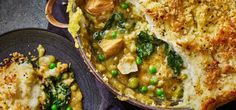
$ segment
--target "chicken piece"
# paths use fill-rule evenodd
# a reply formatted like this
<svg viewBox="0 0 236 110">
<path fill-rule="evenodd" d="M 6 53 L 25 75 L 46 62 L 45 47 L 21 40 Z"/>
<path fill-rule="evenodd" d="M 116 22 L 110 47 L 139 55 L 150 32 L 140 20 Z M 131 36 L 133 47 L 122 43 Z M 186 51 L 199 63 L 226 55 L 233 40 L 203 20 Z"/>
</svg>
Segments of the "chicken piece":
<svg viewBox="0 0 236 110">
<path fill-rule="evenodd" d="M 85 7 L 86 11 L 91 14 L 95 16 L 97 16 L 103 14 L 104 12 L 108 12 L 113 10 L 114 8 L 114 1 L 112 0 L 88 0 Z"/>
<path fill-rule="evenodd" d="M 102 40 L 100 44 L 99 44 L 105 56 L 105 57 L 109 57 L 119 53 L 123 48 L 124 41 L 122 40 L 124 39 L 119 39 L 109 40 L 103 39 L 105 40 Z"/>
<path fill-rule="evenodd" d="M 128 74 L 133 72 L 137 72 L 138 71 L 138 67 L 135 61 L 135 57 L 130 54 L 126 54 L 128 55 L 124 55 L 120 60 L 118 66 L 117 66 L 119 70 L 121 73 L 122 74 Z"/>
</svg>

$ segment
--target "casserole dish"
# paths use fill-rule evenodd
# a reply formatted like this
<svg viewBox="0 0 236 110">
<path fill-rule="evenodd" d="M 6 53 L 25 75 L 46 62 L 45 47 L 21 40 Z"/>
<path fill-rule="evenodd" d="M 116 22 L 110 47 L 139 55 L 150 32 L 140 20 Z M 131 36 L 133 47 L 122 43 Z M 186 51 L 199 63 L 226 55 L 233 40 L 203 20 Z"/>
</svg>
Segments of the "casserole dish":
<svg viewBox="0 0 236 110">
<path fill-rule="evenodd" d="M 76 47 L 81 47 L 82 54 L 84 54 L 85 61 L 99 80 L 103 82 L 117 94 L 120 100 L 127 100 L 133 102 L 140 106 L 145 106 L 151 108 L 173 108 L 178 109 L 190 107 L 196 109 L 212 109 L 216 107 L 219 102 L 207 104 L 209 100 L 218 100 L 213 98 L 207 98 L 202 94 L 203 92 L 198 93 L 198 91 L 203 91 L 206 85 L 203 84 L 203 88 L 195 82 L 193 75 L 200 75 L 196 73 L 197 70 L 193 69 L 195 64 L 190 64 L 187 58 L 190 58 L 181 51 L 181 43 L 176 43 L 175 39 L 182 38 L 175 35 L 175 30 L 170 32 L 165 26 L 157 27 L 162 25 L 157 19 L 163 19 L 163 24 L 167 24 L 173 20 L 171 15 L 176 13 L 176 11 L 167 10 L 166 15 L 168 17 L 162 16 L 165 18 L 160 17 L 162 11 L 159 13 L 152 12 L 153 10 L 161 8 L 161 6 L 173 6 L 172 2 L 165 2 L 151 1 L 145 2 L 141 0 L 137 2 L 132 0 L 124 1 L 118 1 L 106 0 L 102 2 L 94 0 L 87 1 L 85 5 L 81 5 L 78 1 L 69 0 L 77 4 L 69 3 L 68 8 L 70 20 L 75 16 L 80 20 L 76 21 L 69 21 L 69 31 L 77 42 Z M 222 92 L 228 94 L 234 94 L 234 86 L 230 87 L 231 92 Z M 203 72 L 210 72 L 207 64 L 206 67 L 202 68 Z M 201 80 L 201 76 L 196 76 L 197 80 Z M 200 2 L 200 4 L 207 5 L 207 2 Z M 194 98 L 198 98 L 198 96 L 203 99 L 194 100 Z M 106 14 L 106 12 L 111 12 L 114 14 Z M 175 24 L 169 24 L 177 28 Z M 144 7 L 148 5 L 148 10 Z M 101 23 L 97 23 L 100 21 L 105 20 Z M 157 20 L 158 25 L 154 24 Z M 151 17 L 159 17 L 155 19 Z M 97 55 L 97 59 L 93 57 Z M 209 93 L 213 93 L 210 89 Z M 170 38 L 173 36 L 177 38 Z M 152 19 L 155 22 L 151 22 Z M 184 33 L 181 33 L 184 37 Z M 209 97 L 213 97 L 209 94 Z M 229 98 L 231 101 L 233 98 Z M 80 24 L 82 22 L 85 24 Z M 230 83 L 234 85 L 231 81 Z"/>
</svg>

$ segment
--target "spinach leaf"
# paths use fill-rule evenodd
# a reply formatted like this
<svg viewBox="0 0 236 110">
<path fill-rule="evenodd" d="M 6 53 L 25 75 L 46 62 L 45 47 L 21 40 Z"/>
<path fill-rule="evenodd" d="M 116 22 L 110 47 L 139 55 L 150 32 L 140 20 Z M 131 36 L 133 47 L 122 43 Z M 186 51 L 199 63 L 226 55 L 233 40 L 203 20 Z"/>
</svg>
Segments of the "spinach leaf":
<svg viewBox="0 0 236 110">
<path fill-rule="evenodd" d="M 119 20 L 117 24 L 119 26 L 117 27 L 123 28 L 127 28 L 125 27 L 127 20 L 125 19 L 121 19 L 123 20 Z"/>
<path fill-rule="evenodd" d="M 102 31 L 98 31 L 93 34 L 93 38 L 97 41 L 98 41 L 102 40 L 103 36 L 104 33 Z"/>
<path fill-rule="evenodd" d="M 46 99 L 45 104 L 44 104 L 42 109 L 45 110 L 50 110 L 52 105 L 54 104 L 57 105 L 58 109 L 59 110 L 64 110 L 68 107 L 69 101 L 71 97 L 71 92 L 70 87 L 59 81 L 61 80 L 55 77 L 50 77 L 47 79 L 46 80 L 44 84 L 44 91 L 46 94 Z"/>
<path fill-rule="evenodd" d="M 147 32 L 141 31 L 138 36 L 138 41 L 141 42 L 148 42 L 152 43 L 154 39 L 154 36 L 153 35 L 149 35 Z"/>
<path fill-rule="evenodd" d="M 164 41 L 157 38 L 153 35 L 149 35 L 147 32 L 143 31 L 141 31 L 138 36 L 138 41 L 141 42 L 150 42 L 151 43 L 155 46 L 159 46 L 164 44 L 167 42 L 164 42 Z"/>
<path fill-rule="evenodd" d="M 151 43 L 140 43 L 142 44 L 138 44 L 137 47 L 137 53 L 140 58 L 146 58 L 146 57 L 151 55 L 154 50 L 154 45 Z"/>
<path fill-rule="evenodd" d="M 111 29 L 112 27 L 118 25 L 120 27 L 125 27 L 125 24 L 126 20 L 124 18 L 122 13 L 113 13 L 111 17 L 110 17 L 101 31 L 96 31 L 93 35 L 93 39 L 96 39 L 94 40 L 99 41 L 103 39 L 104 35 L 104 31 Z"/>
<path fill-rule="evenodd" d="M 115 20 L 115 14 L 113 14 L 109 20 L 108 18 L 108 20 L 103 28 L 104 31 L 110 29 L 112 27 L 113 23 Z"/>
<path fill-rule="evenodd" d="M 168 65 L 173 71 L 175 75 L 179 75 L 181 71 L 183 68 L 183 61 L 180 55 L 179 55 L 166 43 L 163 45 L 165 46 L 164 50 L 164 54 L 165 53 L 167 57 L 167 61 Z"/>
<path fill-rule="evenodd" d="M 123 16 L 123 14 L 119 13 L 114 13 L 108 20 L 105 25 L 103 29 L 103 31 L 108 30 L 114 25 L 116 25 L 118 21 L 119 22 L 124 21 Z"/>
<path fill-rule="evenodd" d="M 156 47 L 157 46 L 168 44 L 166 42 L 155 37 L 154 38 L 153 43 Z"/>
<path fill-rule="evenodd" d="M 175 75 L 179 75 L 181 71 L 183 68 L 183 61 L 180 55 L 177 54 L 169 45 L 169 44 L 164 41 L 160 39 L 156 38 L 155 37 L 154 35 L 150 35 L 146 32 L 145 31 L 141 31 L 138 36 L 138 39 L 136 44 L 137 48 L 137 53 L 138 57 L 142 58 L 142 59 L 146 58 L 151 55 L 156 47 L 159 46 L 164 45 L 164 52 L 167 57 L 167 61 L 168 65 L 173 71 Z"/>
<path fill-rule="evenodd" d="M 147 32 L 141 31 L 138 36 L 138 39 L 136 44 L 137 48 L 137 52 L 138 56 L 139 57 L 143 59 L 144 58 L 146 58 L 152 54 L 154 50 L 154 46 L 155 47 L 153 43 L 153 36 L 148 34 Z"/>
</svg>

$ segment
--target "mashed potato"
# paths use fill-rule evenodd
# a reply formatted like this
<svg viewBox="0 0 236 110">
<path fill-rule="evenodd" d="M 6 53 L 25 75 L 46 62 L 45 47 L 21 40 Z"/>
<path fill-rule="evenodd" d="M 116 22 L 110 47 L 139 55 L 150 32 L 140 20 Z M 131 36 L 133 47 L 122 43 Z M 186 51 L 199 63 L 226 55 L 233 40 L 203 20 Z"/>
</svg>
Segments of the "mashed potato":
<svg viewBox="0 0 236 110">
<path fill-rule="evenodd" d="M 17 53 L 13 53 L 10 58 L 5 59 L 3 63 L 5 65 L 0 68 L 0 110 L 39 110 L 44 109 L 48 110 L 53 108 L 62 109 L 67 109 L 82 110 L 82 95 L 78 86 L 75 79 L 73 72 L 69 71 L 69 65 L 61 62 L 57 62 L 55 57 L 51 55 L 44 55 L 45 50 L 42 45 L 39 45 L 38 50 L 39 54 L 39 58 L 36 62 L 32 62 L 37 64 L 34 66 L 27 57 L 25 57 L 21 54 Z"/>
<path fill-rule="evenodd" d="M 7 110 L 14 110 L 18 109 L 25 110 L 35 110 L 39 109 L 39 103 L 38 99 L 40 95 L 41 91 L 39 81 L 36 73 L 31 63 L 24 61 L 20 63 L 15 61 L 16 60 L 23 57 L 18 54 L 14 54 L 14 61 L 12 58 L 12 62 L 7 63 L 5 66 L 0 68 L 0 109 Z"/>
</svg>

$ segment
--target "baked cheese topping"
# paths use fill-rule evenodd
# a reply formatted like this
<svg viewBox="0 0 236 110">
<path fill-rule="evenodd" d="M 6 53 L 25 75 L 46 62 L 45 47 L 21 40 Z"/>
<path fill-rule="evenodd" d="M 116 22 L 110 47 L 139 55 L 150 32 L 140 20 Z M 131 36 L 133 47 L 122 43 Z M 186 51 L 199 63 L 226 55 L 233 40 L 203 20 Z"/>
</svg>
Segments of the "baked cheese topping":
<svg viewBox="0 0 236 110">
<path fill-rule="evenodd" d="M 36 61 L 31 58 L 31 62 L 26 56 L 25 58 L 22 54 L 16 53 L 11 54 L 11 58 L 8 58 L 4 60 L 3 64 L 0 68 L 0 110 L 47 110 L 51 109 L 54 110 L 58 109 L 63 110 L 82 110 L 82 95 L 78 86 L 76 82 L 75 77 L 73 72 L 69 71 L 69 65 L 65 63 L 58 62 L 54 56 L 50 55 L 45 55 L 45 50 L 42 45 L 39 45 L 37 49 L 40 57 Z M 31 64 L 36 63 L 34 66 Z"/>
<path fill-rule="evenodd" d="M 37 78 L 37 75 L 31 63 L 25 62 L 20 63 L 18 62 L 12 61 L 14 62 L 10 62 L 5 66 L 0 68 L 0 95 L 0 109 L 7 110 L 14 110 L 18 109 L 31 110 L 38 110 L 39 108 L 39 101 L 38 99 L 42 91 L 40 89 L 40 83 Z M 16 53 L 13 55 L 17 55 Z M 14 56 L 17 57 L 19 56 Z"/>
<path fill-rule="evenodd" d="M 191 108 L 198 110 L 213 109 L 222 104 L 236 98 L 235 95 L 236 88 L 235 87 L 235 77 L 236 69 L 235 64 L 236 60 L 235 56 L 236 44 L 235 26 L 236 14 L 236 4 L 235 0 L 197 0 L 184 1 L 180 0 L 137 0 L 139 1 L 129 0 L 138 7 L 145 13 L 146 18 L 155 34 L 172 45 L 184 59 L 188 65 L 187 67 L 193 84 L 186 86 L 185 92 L 194 93 L 192 94 L 186 94 L 184 101 L 191 104 Z"/>
</svg>

